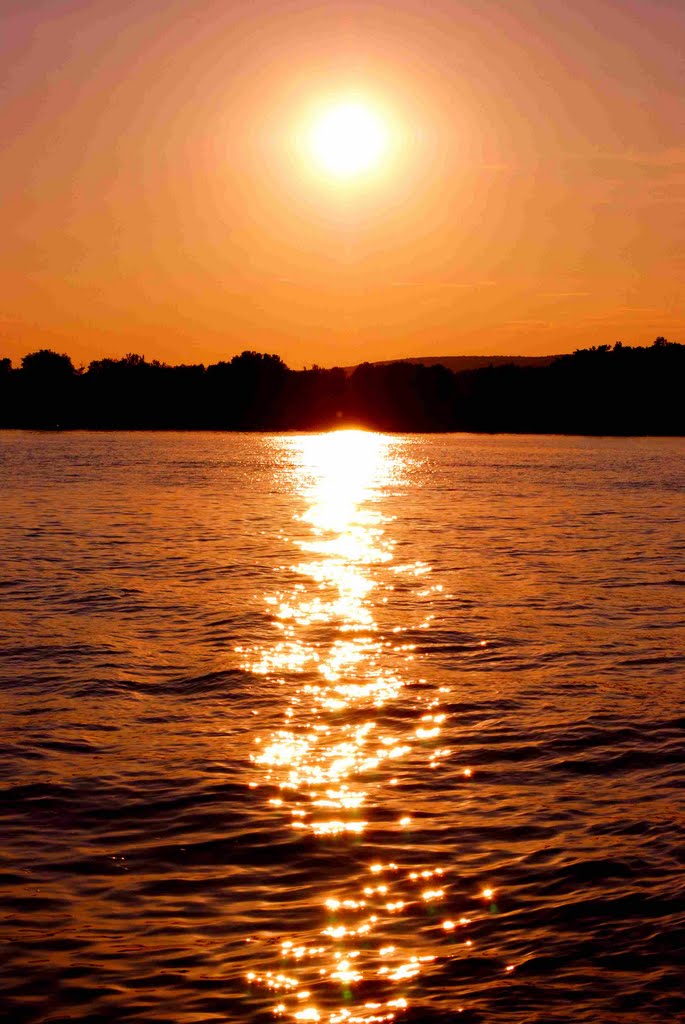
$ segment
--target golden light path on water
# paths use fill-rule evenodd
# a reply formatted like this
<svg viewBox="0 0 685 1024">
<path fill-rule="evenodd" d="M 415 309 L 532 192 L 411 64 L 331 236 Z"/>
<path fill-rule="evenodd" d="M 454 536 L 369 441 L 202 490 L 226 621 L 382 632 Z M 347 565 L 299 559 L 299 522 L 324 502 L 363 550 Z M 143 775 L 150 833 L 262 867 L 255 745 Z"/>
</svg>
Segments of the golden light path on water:
<svg viewBox="0 0 685 1024">
<path fill-rule="evenodd" d="M 256 799 L 265 788 L 269 804 L 281 813 L 291 828 L 325 843 L 335 837 L 344 843 L 357 840 L 370 850 L 363 877 L 349 871 L 322 881 L 319 934 L 282 939 L 277 962 L 247 973 L 248 984 L 274 991 L 274 1016 L 286 1020 L 353 1024 L 393 1020 L 410 1005 L 412 982 L 439 959 L 439 943 L 426 944 L 410 915 L 431 909 L 435 932 L 448 936 L 471 923 L 467 917 L 448 917 L 449 877 L 446 867 L 411 863 L 383 854 L 403 833 L 411 850 L 411 807 L 389 815 L 384 793 L 396 786 L 404 766 L 421 758 L 433 769 L 452 753 L 439 744 L 445 715 L 439 709 L 447 688 L 436 687 L 414 699 L 415 716 L 382 721 L 419 681 L 414 676 L 414 645 L 401 642 L 402 627 L 378 621 L 393 598 L 394 580 L 410 578 L 424 596 L 440 591 L 426 582 L 430 568 L 420 562 L 397 563 L 389 516 L 382 511 L 382 491 L 403 477 L 403 440 L 357 430 L 285 439 L 295 466 L 294 479 L 306 505 L 291 538 L 300 553 L 289 588 L 265 596 L 278 637 L 269 645 L 238 649 L 244 669 L 271 677 L 283 703 L 284 726 L 270 735 L 256 735 L 252 759 L 256 774 L 250 784 Z M 383 938 L 394 929 L 398 937 Z M 428 616 L 417 627 L 430 625 Z"/>
</svg>

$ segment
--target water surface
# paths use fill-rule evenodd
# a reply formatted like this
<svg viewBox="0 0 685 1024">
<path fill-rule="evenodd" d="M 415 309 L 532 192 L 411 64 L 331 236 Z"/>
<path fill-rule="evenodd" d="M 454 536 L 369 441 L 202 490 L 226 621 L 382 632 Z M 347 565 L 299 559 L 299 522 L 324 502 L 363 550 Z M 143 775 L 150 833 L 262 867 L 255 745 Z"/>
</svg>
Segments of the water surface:
<svg viewBox="0 0 685 1024">
<path fill-rule="evenodd" d="M 436 1022 L 647 1024 L 683 1019 L 685 710 L 683 620 L 683 440 L 452 436 L 157 434 L 48 434 L 0 433 L 1 668 L 0 853 L 0 1002 L 8 1022 L 220 1023 L 233 1021 Z"/>
</svg>

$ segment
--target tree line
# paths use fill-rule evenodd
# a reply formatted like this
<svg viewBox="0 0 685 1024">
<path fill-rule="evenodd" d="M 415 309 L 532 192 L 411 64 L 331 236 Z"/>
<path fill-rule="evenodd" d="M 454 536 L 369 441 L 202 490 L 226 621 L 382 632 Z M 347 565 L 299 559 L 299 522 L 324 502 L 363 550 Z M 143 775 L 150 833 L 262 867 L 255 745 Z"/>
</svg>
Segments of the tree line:
<svg viewBox="0 0 685 1024">
<path fill-rule="evenodd" d="M 454 372 L 441 365 L 426 365 L 401 361 L 382 365 L 363 363 L 350 372 L 341 368 L 290 370 L 278 355 L 245 351 L 236 357 L 210 365 L 169 365 L 135 354 L 93 361 L 87 368 L 75 368 L 70 357 L 44 348 L 26 355 L 15 369 L 9 359 L 0 359 L 0 428 L 70 429 L 322 430 L 341 425 L 357 425 L 385 431 L 470 431 L 487 432 L 685 435 L 683 389 L 685 346 L 660 337 L 650 346 L 599 345 L 560 357 L 547 366 L 496 365 Z"/>
</svg>

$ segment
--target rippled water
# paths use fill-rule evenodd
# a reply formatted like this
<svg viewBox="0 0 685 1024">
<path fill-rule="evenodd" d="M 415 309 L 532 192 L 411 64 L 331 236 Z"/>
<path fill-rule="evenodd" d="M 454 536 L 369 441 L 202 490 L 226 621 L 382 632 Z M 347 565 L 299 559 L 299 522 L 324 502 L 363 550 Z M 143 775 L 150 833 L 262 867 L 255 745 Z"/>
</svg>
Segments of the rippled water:
<svg viewBox="0 0 685 1024">
<path fill-rule="evenodd" d="M 2 648 L 0 799 L 0 1001 L 6 1022 L 142 1022 L 319 1021 L 335 1024 L 378 1021 L 636 1024 L 685 1020 L 684 758 L 685 710 L 683 612 L 683 440 L 382 435 L 344 432 L 326 435 L 0 434 L 0 637 Z"/>
</svg>

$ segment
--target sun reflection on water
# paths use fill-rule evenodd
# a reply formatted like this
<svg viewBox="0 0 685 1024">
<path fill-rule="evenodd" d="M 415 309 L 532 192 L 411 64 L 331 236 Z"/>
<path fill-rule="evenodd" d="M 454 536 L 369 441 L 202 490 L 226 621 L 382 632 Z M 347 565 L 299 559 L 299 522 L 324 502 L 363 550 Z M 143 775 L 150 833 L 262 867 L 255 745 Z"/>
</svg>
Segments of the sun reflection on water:
<svg viewBox="0 0 685 1024">
<path fill-rule="evenodd" d="M 387 531 L 392 519 L 382 511 L 381 496 L 402 480 L 402 440 L 356 430 L 286 439 L 295 470 L 294 486 L 306 506 L 295 522 L 290 540 L 298 554 L 291 567 L 291 585 L 265 598 L 274 626 L 274 642 L 239 651 L 244 669 L 272 678 L 283 707 L 283 726 L 270 735 L 256 738 L 252 760 L 256 773 L 249 787 L 266 790 L 268 803 L 296 833 L 338 843 L 341 858 L 347 843 L 361 843 L 371 851 L 366 877 L 350 883 L 350 873 L 330 878 L 320 901 L 321 921 L 316 940 L 285 939 L 280 947 L 281 970 L 250 971 L 247 981 L 277 993 L 274 1016 L 294 1021 L 324 1021 L 334 1024 L 393 1020 L 409 1006 L 412 981 L 435 961 L 437 953 L 423 950 L 417 928 L 404 919 L 421 908 L 424 915 L 448 899 L 448 886 L 442 866 L 412 870 L 382 856 L 384 838 L 411 831 L 412 816 L 386 813 L 384 792 L 393 793 L 396 807 L 399 766 L 418 758 L 433 769 L 451 753 L 438 743 L 446 715 L 439 711 L 442 693 L 414 702 L 415 718 L 383 717 L 398 706 L 412 686 L 415 645 L 397 638 L 407 625 L 390 624 L 397 581 L 414 580 L 424 597 L 434 590 L 425 584 L 430 567 L 421 563 L 397 564 L 394 542 Z M 442 936 L 464 924 L 437 918 L 434 929 Z M 426 616 L 414 628 L 428 628 Z"/>
</svg>

